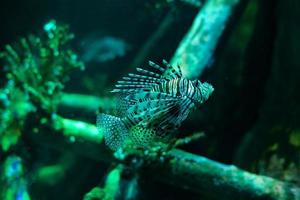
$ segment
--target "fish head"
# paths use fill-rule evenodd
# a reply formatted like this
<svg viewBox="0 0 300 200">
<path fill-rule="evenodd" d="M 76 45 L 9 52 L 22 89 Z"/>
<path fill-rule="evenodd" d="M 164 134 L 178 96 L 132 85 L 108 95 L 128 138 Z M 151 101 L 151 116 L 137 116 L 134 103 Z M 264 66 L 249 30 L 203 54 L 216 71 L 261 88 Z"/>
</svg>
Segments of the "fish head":
<svg viewBox="0 0 300 200">
<path fill-rule="evenodd" d="M 194 86 L 196 90 L 195 96 L 194 94 L 193 99 L 194 100 L 196 104 L 200 105 L 207 101 L 209 97 L 210 97 L 214 90 L 214 87 L 210 84 L 206 82 L 202 82 L 198 80 L 194 80 L 193 83 Z"/>
</svg>

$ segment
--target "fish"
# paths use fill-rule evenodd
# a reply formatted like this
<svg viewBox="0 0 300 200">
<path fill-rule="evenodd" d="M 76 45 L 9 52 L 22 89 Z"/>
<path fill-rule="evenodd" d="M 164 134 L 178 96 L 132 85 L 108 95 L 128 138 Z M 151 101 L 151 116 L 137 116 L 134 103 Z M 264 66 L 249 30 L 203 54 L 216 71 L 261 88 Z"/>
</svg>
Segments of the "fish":
<svg viewBox="0 0 300 200">
<path fill-rule="evenodd" d="M 84 62 L 88 63 L 91 62 L 102 63 L 110 61 L 115 59 L 118 58 L 124 57 L 126 54 L 130 49 L 130 45 L 125 41 L 123 39 L 111 36 L 100 36 L 95 35 L 97 36 L 88 36 L 88 37 L 84 39 L 83 38 L 80 44 L 80 46 L 83 52 L 81 58 Z"/>
<path fill-rule="evenodd" d="M 178 129 L 191 112 L 208 100 L 215 89 L 211 84 L 197 80 L 193 80 L 183 77 L 180 66 L 174 67 L 165 60 L 163 60 L 163 67 L 151 61 L 148 62 L 151 69 L 147 70 L 142 68 L 136 68 L 137 73 L 130 73 L 119 80 L 111 92 L 116 94 L 119 98 L 116 116 L 102 113 L 98 114 L 96 122 L 98 130 L 103 133 L 105 142 L 108 147 L 114 151 L 122 147 L 127 140 L 135 145 L 144 148 L 158 141 L 167 141 L 173 137 L 173 133 Z"/>
</svg>

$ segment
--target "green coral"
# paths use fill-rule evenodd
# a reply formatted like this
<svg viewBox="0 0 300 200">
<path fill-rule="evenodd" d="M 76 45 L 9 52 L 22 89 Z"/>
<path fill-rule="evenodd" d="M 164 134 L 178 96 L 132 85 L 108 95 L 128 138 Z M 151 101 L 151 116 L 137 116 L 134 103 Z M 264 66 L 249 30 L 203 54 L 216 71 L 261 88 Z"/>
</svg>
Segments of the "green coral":
<svg viewBox="0 0 300 200">
<path fill-rule="evenodd" d="M 11 146 L 16 144 L 21 134 L 24 121 L 28 113 L 41 110 L 50 114 L 56 112 L 57 105 L 62 94 L 62 90 L 65 83 L 69 78 L 68 74 L 74 69 L 84 69 L 83 63 L 78 61 L 77 56 L 68 46 L 68 42 L 75 36 L 69 30 L 68 25 L 59 24 L 53 20 L 44 25 L 44 32 L 40 37 L 33 35 L 20 39 L 20 41 L 12 45 L 6 45 L 4 51 L 0 53 L 0 58 L 5 62 L 4 69 L 6 73 L 7 83 L 5 87 L 0 90 L 0 142 L 2 150 L 7 151 Z"/>
<path fill-rule="evenodd" d="M 24 124 L 25 116 L 26 118 L 27 113 L 35 111 L 35 109 L 32 104 L 28 100 L 28 95 L 24 94 L 20 89 L 16 88 L 14 82 L 9 81 L 6 87 L 0 90 L 0 113 L 1 111 L 0 120 L 0 145 L 3 151 L 8 151 L 11 146 L 17 144 L 18 140 L 21 135 L 21 128 Z"/>
<path fill-rule="evenodd" d="M 41 37 L 37 37 L 33 35 L 30 35 L 26 38 L 22 38 L 16 45 L 6 45 L 5 50 L 1 56 L 6 62 L 5 68 L 7 72 L 7 76 L 8 80 L 15 82 L 16 87 L 20 88 L 24 93 L 29 95 L 30 101 L 37 105 L 41 105 L 48 111 L 55 111 L 58 94 L 62 91 L 64 84 L 68 79 L 69 72 L 75 68 L 79 68 L 83 69 L 83 64 L 77 60 L 77 55 L 72 50 L 68 49 L 66 45 L 74 36 L 73 34 L 69 33 L 69 28 L 65 25 L 58 25 L 55 21 L 51 21 L 45 25 L 44 28 L 46 34 Z"/>
<path fill-rule="evenodd" d="M 22 161 L 20 157 L 14 155 L 10 155 L 5 161 L 2 165 L 1 168 L 1 181 L 0 198 L 4 200 L 15 200 L 17 199 L 30 200 L 29 193 L 28 195 L 27 188 L 27 183 L 23 176 L 24 176 L 24 171 Z"/>
</svg>

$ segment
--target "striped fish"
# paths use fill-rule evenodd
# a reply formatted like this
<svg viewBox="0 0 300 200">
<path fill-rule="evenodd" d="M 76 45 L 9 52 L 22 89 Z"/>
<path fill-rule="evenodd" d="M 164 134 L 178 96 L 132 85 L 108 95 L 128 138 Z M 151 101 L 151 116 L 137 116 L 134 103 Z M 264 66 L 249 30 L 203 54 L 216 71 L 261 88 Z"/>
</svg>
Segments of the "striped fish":
<svg viewBox="0 0 300 200">
<path fill-rule="evenodd" d="M 170 136 L 181 124 L 187 117 L 190 112 L 207 100 L 212 93 L 214 89 L 211 85 L 205 82 L 203 83 L 198 80 L 190 80 L 183 77 L 179 65 L 176 69 L 163 59 L 163 66 L 159 66 L 153 62 L 149 61 L 150 70 L 146 70 L 141 68 L 137 68 L 137 73 L 130 73 L 117 82 L 115 89 L 111 91 L 117 94 L 120 98 L 118 109 L 117 116 L 113 116 L 105 114 L 99 114 L 97 117 L 97 127 L 104 135 L 106 144 L 113 150 L 117 150 L 123 145 L 126 140 L 129 140 L 136 145 L 144 147 L 156 141 L 162 141 Z"/>
</svg>

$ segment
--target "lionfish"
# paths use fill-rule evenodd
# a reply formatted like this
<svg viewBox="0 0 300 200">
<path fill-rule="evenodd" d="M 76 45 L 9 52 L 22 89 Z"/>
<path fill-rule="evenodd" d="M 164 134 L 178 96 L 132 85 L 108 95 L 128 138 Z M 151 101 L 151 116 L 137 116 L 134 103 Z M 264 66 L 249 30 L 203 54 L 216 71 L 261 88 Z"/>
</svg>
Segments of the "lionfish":
<svg viewBox="0 0 300 200">
<path fill-rule="evenodd" d="M 105 142 L 108 147 L 113 150 L 119 149 L 126 141 L 130 141 L 135 145 L 142 147 L 146 147 L 156 141 L 165 141 L 170 139 L 175 131 L 187 117 L 189 113 L 202 104 L 207 100 L 214 90 L 213 86 L 208 83 L 197 80 L 189 80 L 182 76 L 182 71 L 178 65 L 177 70 L 164 60 L 163 61 L 164 66 L 160 66 L 149 60 L 149 65 L 153 70 L 148 70 L 137 68 L 137 73 L 130 73 L 116 84 L 114 89 L 111 92 L 118 94 L 119 98 L 117 116 L 100 113 L 97 117 L 97 127 L 104 135 Z"/>
</svg>

